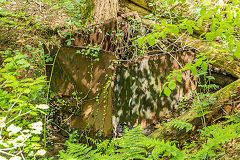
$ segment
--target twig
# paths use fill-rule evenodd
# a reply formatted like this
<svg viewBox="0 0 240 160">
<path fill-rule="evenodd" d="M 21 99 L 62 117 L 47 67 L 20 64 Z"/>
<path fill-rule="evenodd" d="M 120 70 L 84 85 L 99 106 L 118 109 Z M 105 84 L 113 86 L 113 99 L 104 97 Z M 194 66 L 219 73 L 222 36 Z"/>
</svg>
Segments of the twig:
<svg viewBox="0 0 240 160">
<path fill-rule="evenodd" d="M 1 153 L 11 156 L 16 156 L 7 152 L 1 151 L 0 149 L 0 153 Z"/>
<path fill-rule="evenodd" d="M 27 112 L 26 113 L 20 114 L 12 119 L 13 120 L 8 121 L 6 124 L 10 123 L 19 117 L 23 116 L 31 112 L 31 110 Z M 21 113 L 21 112 L 20 111 L 20 113 Z"/>
<path fill-rule="evenodd" d="M 8 80 L 7 80 L 5 81 L 4 81 L 2 85 L 0 87 L 1 89 L 4 85 Z"/>
</svg>

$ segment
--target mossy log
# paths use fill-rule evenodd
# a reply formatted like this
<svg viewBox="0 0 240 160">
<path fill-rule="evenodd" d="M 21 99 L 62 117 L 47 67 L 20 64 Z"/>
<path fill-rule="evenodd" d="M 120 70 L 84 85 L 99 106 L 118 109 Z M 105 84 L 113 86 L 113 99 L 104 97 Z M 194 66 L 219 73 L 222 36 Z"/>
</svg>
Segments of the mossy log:
<svg viewBox="0 0 240 160">
<path fill-rule="evenodd" d="M 219 68 L 220 70 L 232 75 L 233 76 L 237 78 L 240 78 L 240 60 L 236 58 L 231 54 L 228 52 L 221 52 L 222 49 L 227 48 L 222 44 L 214 41 L 210 42 L 202 41 L 199 39 L 195 38 L 191 36 L 185 35 L 180 35 L 176 38 L 179 39 L 179 42 L 184 42 L 185 45 L 184 46 L 180 46 L 184 43 L 179 43 L 177 44 L 181 47 L 187 48 L 191 48 L 197 51 L 202 53 L 206 53 L 209 52 L 209 59 L 214 60 L 213 66 Z"/>
<path fill-rule="evenodd" d="M 204 125 L 202 117 L 195 117 L 200 113 L 194 112 L 192 111 L 194 110 L 190 110 L 184 114 L 177 119 L 177 120 L 190 123 L 192 124 L 192 130 L 186 131 L 186 129 L 181 129 L 181 130 L 171 127 L 161 126 L 151 134 L 148 136 L 155 138 L 160 138 L 166 140 L 178 140 L 180 143 L 182 140 L 186 140 L 199 129 L 203 127 Z M 240 96 L 240 79 L 217 91 L 209 98 L 216 98 L 216 101 L 214 105 L 209 106 L 209 111 L 210 111 L 204 118 L 205 123 L 208 124 L 211 122 L 216 115 L 222 115 L 224 111 L 224 106 L 229 105 L 227 104 L 232 103 L 235 101 L 239 100 Z"/>
</svg>

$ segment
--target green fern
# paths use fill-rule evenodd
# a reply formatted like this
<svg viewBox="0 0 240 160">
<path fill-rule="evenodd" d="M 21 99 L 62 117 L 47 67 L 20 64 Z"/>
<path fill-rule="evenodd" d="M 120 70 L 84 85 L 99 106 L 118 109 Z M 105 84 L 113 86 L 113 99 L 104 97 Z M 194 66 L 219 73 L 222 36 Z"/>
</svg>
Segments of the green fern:
<svg viewBox="0 0 240 160">
<path fill-rule="evenodd" d="M 112 160 L 117 159 L 115 160 L 138 159 L 157 159 L 165 157 L 165 158 L 172 159 L 182 160 L 185 156 L 184 152 L 179 150 L 176 146 L 172 145 L 168 142 L 166 143 L 163 141 L 157 139 L 149 138 L 143 135 L 139 126 L 131 130 L 125 130 L 125 134 L 121 137 L 111 141 L 107 140 L 98 143 L 93 140 L 97 145 L 97 149 L 93 150 L 91 146 L 89 147 L 84 144 L 80 144 L 68 143 L 67 145 L 68 147 L 66 151 L 62 151 L 59 153 L 60 159 L 80 160 L 84 159 L 99 160 L 103 159 L 106 160 Z"/>
<path fill-rule="evenodd" d="M 202 145 L 202 149 L 198 150 L 196 153 L 192 154 L 192 157 L 196 158 L 194 159 L 199 159 L 212 158 L 210 159 L 218 158 L 218 156 L 221 156 L 225 154 L 225 152 L 223 148 L 224 144 L 230 142 L 234 139 L 240 136 L 238 132 L 239 124 L 239 123 L 235 124 L 232 124 L 225 126 L 220 125 L 220 124 L 207 127 L 202 130 L 201 135 L 204 139 L 205 140 L 207 140 L 206 144 Z"/>
<path fill-rule="evenodd" d="M 75 160 L 90 159 L 95 158 L 93 159 L 100 157 L 100 154 L 95 152 L 98 150 L 90 150 L 92 149 L 91 145 L 89 148 L 88 146 L 84 144 L 79 144 L 69 143 L 67 144 L 68 148 L 67 151 L 63 151 L 63 150 L 59 152 L 60 158 L 60 159 L 67 160 L 65 159 L 71 160 Z"/>
<path fill-rule="evenodd" d="M 187 132 L 188 131 L 191 130 L 192 126 L 192 124 L 190 123 L 185 122 L 178 120 L 175 119 L 165 124 L 166 126 L 173 127 L 177 129 L 181 129 L 180 130 L 185 128 Z"/>
<path fill-rule="evenodd" d="M 164 140 L 156 139 L 144 136 L 139 126 L 131 130 L 125 130 L 125 134 L 123 134 L 123 137 L 115 139 L 111 141 L 110 140 L 98 141 L 92 139 L 90 140 L 96 143 L 97 149 L 93 150 L 91 146 L 90 147 L 84 144 L 67 143 L 68 148 L 66 151 L 62 151 L 59 153 L 60 159 L 65 160 L 80 160 L 84 159 L 93 160 L 116 160 L 139 159 L 150 159 L 154 160 L 162 158 L 172 159 L 176 160 L 191 159 L 204 159 L 209 158 L 213 159 L 221 157 L 226 153 L 223 148 L 224 144 L 225 144 L 240 136 L 238 126 L 239 128 L 239 123 L 237 123 L 224 126 L 219 124 L 206 127 L 201 132 L 200 138 L 200 142 L 207 142 L 202 144 L 197 147 L 197 143 L 191 143 L 188 148 L 182 151 L 170 142 L 165 142 Z M 186 128 L 187 124 L 174 120 L 172 123 L 167 125 L 182 128 Z M 196 151 L 195 152 L 192 148 L 201 148 Z"/>
</svg>

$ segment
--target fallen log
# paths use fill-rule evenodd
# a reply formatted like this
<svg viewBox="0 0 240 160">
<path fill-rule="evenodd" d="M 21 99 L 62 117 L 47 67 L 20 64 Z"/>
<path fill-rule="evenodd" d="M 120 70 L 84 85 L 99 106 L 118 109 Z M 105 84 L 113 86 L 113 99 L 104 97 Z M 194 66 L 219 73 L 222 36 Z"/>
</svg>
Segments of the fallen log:
<svg viewBox="0 0 240 160">
<path fill-rule="evenodd" d="M 166 140 L 177 140 L 180 142 L 183 140 L 187 140 L 192 134 L 196 133 L 197 129 L 200 129 L 204 127 L 203 120 L 201 117 L 195 117 L 200 113 L 192 111 L 195 109 L 192 109 L 187 112 L 178 118 L 176 119 L 183 122 L 186 122 L 192 124 L 192 129 L 188 131 L 187 132 L 185 128 L 180 130 L 172 127 L 161 126 L 156 130 L 148 136 L 155 138 L 158 138 Z M 240 79 L 236 81 L 223 88 L 216 92 L 211 95 L 210 98 L 216 98 L 215 104 L 211 105 L 208 110 L 209 112 L 208 114 L 204 116 L 204 120 L 206 124 L 207 124 L 211 123 L 213 119 L 216 115 L 223 114 L 224 110 L 223 109 L 226 105 L 235 101 L 239 101 L 240 97 Z"/>
<path fill-rule="evenodd" d="M 209 52 L 209 59 L 214 60 L 216 60 L 212 65 L 215 67 L 219 68 L 220 70 L 230 74 L 235 77 L 240 78 L 240 60 L 236 58 L 231 54 L 228 52 L 221 52 L 221 49 L 226 49 L 226 47 L 222 46 L 224 45 L 214 41 L 210 42 L 202 41 L 201 40 L 187 35 L 183 35 L 176 38 L 179 39 L 179 42 L 183 42 L 186 45 L 182 46 L 182 43 L 177 43 L 182 47 L 186 48 L 191 48 L 201 53 L 205 53 Z"/>
</svg>

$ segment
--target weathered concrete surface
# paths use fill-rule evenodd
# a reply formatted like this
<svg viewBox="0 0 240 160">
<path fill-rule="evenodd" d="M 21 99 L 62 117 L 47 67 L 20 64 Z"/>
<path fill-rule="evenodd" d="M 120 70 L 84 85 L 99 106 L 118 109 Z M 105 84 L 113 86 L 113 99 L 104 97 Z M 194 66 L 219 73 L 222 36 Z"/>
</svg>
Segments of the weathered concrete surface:
<svg viewBox="0 0 240 160">
<path fill-rule="evenodd" d="M 51 89 L 57 93 L 61 97 L 76 97 L 71 94 L 76 91 L 78 97 L 80 97 L 78 101 L 75 102 L 75 106 L 73 106 L 72 110 L 78 112 L 75 114 L 71 114 L 69 110 L 71 106 L 66 106 L 67 108 L 63 110 L 64 114 L 69 115 L 69 122 L 72 127 L 84 130 L 89 127 L 96 131 L 103 131 L 105 135 L 111 134 L 112 124 L 111 125 L 112 112 L 111 87 L 107 86 L 108 79 L 107 75 L 112 75 L 112 71 L 109 67 L 114 59 L 114 55 L 110 52 L 101 51 L 99 54 L 99 61 L 92 61 L 84 55 L 75 53 L 77 50 L 81 50 L 83 48 L 75 47 L 63 47 L 59 49 L 53 73 L 51 84 Z M 91 70 L 91 64 L 93 65 Z M 93 77 L 90 77 L 92 73 Z"/>
<path fill-rule="evenodd" d="M 137 61 L 118 66 L 116 70 L 116 74 L 114 82 L 113 91 L 114 100 L 113 104 L 114 108 L 113 123 L 115 128 L 117 124 L 125 124 L 133 126 L 140 124 L 144 128 L 150 124 L 158 122 L 160 118 L 169 114 L 179 98 L 183 96 L 192 91 L 193 88 L 195 88 L 195 84 L 190 83 L 190 73 L 188 72 L 182 74 L 183 80 L 182 82 L 177 84 L 177 89 L 174 90 L 170 97 L 166 97 L 163 93 L 160 98 L 159 94 L 163 86 L 167 79 L 166 79 L 170 72 L 177 69 L 180 69 L 178 62 L 182 65 L 192 61 L 194 57 L 194 52 L 185 52 L 183 53 L 172 54 L 174 55 L 175 59 L 168 54 L 164 54 L 160 55 L 150 56 L 138 59 Z"/>
<path fill-rule="evenodd" d="M 180 69 L 179 63 L 183 65 L 193 60 L 194 56 L 194 52 L 187 52 L 174 54 L 171 56 L 168 54 L 162 54 L 140 58 L 133 62 L 128 62 L 118 65 L 113 72 L 112 67 L 112 62 L 115 58 L 112 52 L 100 51 L 99 56 L 100 62 L 93 61 L 92 73 L 93 77 L 90 76 L 91 68 L 90 68 L 92 61 L 84 55 L 75 53 L 82 48 L 77 47 L 63 47 L 59 50 L 54 70 L 51 85 L 53 91 L 57 92 L 60 97 L 66 96 L 71 97 L 73 92 L 77 92 L 80 98 L 79 102 L 75 102 L 75 107 L 68 106 L 63 110 L 64 114 L 68 114 L 70 118 L 69 121 L 70 126 L 83 130 L 89 127 L 96 131 L 103 131 L 104 135 L 111 135 L 112 131 L 119 124 L 127 124 L 133 126 L 140 124 L 144 128 L 153 123 L 157 123 L 162 116 L 170 115 L 171 110 L 179 98 L 190 92 L 195 86 L 190 82 L 189 78 L 190 72 L 182 73 L 183 81 L 177 84 L 177 88 L 170 97 L 167 97 L 163 94 L 159 97 L 160 92 L 168 74 L 175 69 Z M 72 114 L 67 110 L 71 109 L 79 111 L 75 114 Z M 115 77 L 111 83 L 109 77 Z"/>
</svg>

